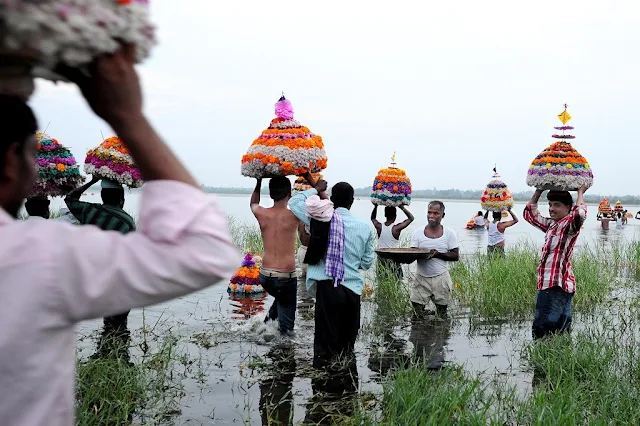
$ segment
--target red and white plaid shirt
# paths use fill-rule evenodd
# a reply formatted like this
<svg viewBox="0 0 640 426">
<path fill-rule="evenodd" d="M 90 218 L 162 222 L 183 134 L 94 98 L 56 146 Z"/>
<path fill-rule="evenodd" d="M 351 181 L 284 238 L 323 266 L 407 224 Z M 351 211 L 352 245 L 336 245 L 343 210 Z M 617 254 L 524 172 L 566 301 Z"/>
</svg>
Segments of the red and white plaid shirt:
<svg viewBox="0 0 640 426">
<path fill-rule="evenodd" d="M 537 210 L 537 204 L 528 204 L 523 211 L 525 220 L 546 234 L 537 271 L 537 290 L 543 290 L 559 285 L 565 292 L 574 293 L 576 289 L 575 277 L 572 270 L 571 259 L 576 241 L 587 214 L 587 205 L 581 204 L 573 207 L 567 216 L 558 221 L 541 216 Z"/>
</svg>

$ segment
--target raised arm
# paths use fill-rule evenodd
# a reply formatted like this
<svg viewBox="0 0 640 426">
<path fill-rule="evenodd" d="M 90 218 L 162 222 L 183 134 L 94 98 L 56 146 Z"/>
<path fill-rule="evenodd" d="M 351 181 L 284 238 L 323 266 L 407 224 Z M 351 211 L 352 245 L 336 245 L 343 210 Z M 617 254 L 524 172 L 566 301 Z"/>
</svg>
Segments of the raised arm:
<svg viewBox="0 0 640 426">
<path fill-rule="evenodd" d="M 378 238 L 380 237 L 382 228 L 382 224 L 377 220 L 377 212 L 378 206 L 374 203 L 373 208 L 371 215 L 371 220 L 373 224 L 377 234 Z"/>
<path fill-rule="evenodd" d="M 315 188 L 312 188 L 307 190 L 300 192 L 291 197 L 288 202 L 288 206 L 292 213 L 302 222 L 307 225 L 311 224 L 310 223 L 310 219 L 307 215 L 306 202 L 307 198 L 313 195 L 319 194 Z"/>
<path fill-rule="evenodd" d="M 146 183 L 143 191 L 138 231 L 125 235 L 115 232 L 106 232 L 92 226 L 76 227 L 60 227 L 58 242 L 50 253 L 52 269 L 49 285 L 59 311 L 66 320 L 73 322 L 112 315 L 135 308 L 162 302 L 203 289 L 229 277 L 240 264 L 241 259 L 229 236 L 226 219 L 218 207 L 217 200 L 198 189 L 180 182 L 157 181 Z"/>
<path fill-rule="evenodd" d="M 498 225 L 500 232 L 504 232 L 505 229 L 514 225 L 518 223 L 520 221 L 519 220 L 514 213 L 510 207 L 508 211 L 511 216 L 512 220 L 504 222 L 500 222 Z"/>
<path fill-rule="evenodd" d="M 83 185 L 71 191 L 67 194 L 66 198 L 79 200 L 82 194 L 88 189 L 100 180 L 101 179 L 97 177 L 93 177 L 92 179 Z"/>
<path fill-rule="evenodd" d="M 584 201 L 584 194 L 587 188 L 584 186 L 578 189 L 577 194 L 576 207 L 575 205 L 570 214 L 573 216 L 573 221 L 574 231 L 578 231 L 584 223 L 586 219 L 587 211 L 587 207 Z"/>
<path fill-rule="evenodd" d="M 254 214 L 255 215 L 260 208 L 261 190 L 261 184 L 262 180 L 261 178 L 257 178 L 256 180 L 256 184 L 252 193 L 250 200 L 250 206 L 251 210 Z"/>
<path fill-rule="evenodd" d="M 401 231 L 405 229 L 414 221 L 414 217 L 412 213 L 407 209 L 405 205 L 399 207 L 404 213 L 408 217 L 404 221 L 396 225 L 392 228 L 392 232 L 393 236 L 396 240 L 400 238 Z"/>
<path fill-rule="evenodd" d="M 92 203 L 80 201 L 81 195 L 90 187 L 99 181 L 100 179 L 94 176 L 91 180 L 80 187 L 69 192 L 65 198 L 65 203 L 71 214 L 81 223 L 85 223 L 85 216 L 89 214 L 93 205 Z"/>
<path fill-rule="evenodd" d="M 536 189 L 529 202 L 525 207 L 523 214 L 524 219 L 530 224 L 544 232 L 548 230 L 551 224 L 551 219 L 544 217 L 537 212 L 538 208 L 538 200 L 542 194 L 542 190 Z"/>
</svg>

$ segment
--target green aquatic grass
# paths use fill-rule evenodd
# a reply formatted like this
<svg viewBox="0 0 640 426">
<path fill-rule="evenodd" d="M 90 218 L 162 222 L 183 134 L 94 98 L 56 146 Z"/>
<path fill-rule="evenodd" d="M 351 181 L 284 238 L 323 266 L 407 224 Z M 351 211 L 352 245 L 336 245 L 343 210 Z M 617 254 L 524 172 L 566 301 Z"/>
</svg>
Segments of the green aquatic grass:
<svg viewBox="0 0 640 426">
<path fill-rule="evenodd" d="M 489 256 L 483 253 L 478 253 L 462 258 L 460 262 L 453 264 L 450 270 L 455 287 L 453 294 L 460 304 L 469 307 L 471 315 L 486 317 L 500 317 L 514 319 L 527 319 L 535 307 L 537 268 L 539 260 L 539 250 L 531 245 L 519 245 L 508 250 L 504 257 L 498 256 Z M 577 289 L 573 304 L 577 311 L 589 311 L 605 300 L 614 287 L 614 280 L 620 272 L 620 267 L 616 268 L 612 252 L 586 246 L 579 251 L 574 252 L 572 264 L 577 283 Z M 621 250 L 615 255 L 622 257 L 627 249 Z"/>
</svg>

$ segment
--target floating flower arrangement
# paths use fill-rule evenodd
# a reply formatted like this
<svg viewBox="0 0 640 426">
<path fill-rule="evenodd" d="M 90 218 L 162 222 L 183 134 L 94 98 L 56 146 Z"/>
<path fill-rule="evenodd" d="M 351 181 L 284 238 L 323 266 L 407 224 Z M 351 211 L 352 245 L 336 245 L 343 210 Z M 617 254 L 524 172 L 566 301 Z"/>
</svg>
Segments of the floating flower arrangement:
<svg viewBox="0 0 640 426">
<path fill-rule="evenodd" d="M 327 157 L 321 137 L 310 132 L 308 128 L 303 126 L 294 118 L 292 105 L 283 95 L 275 105 L 276 118 L 272 120 L 269 127 L 253 142 L 248 151 L 242 158 L 241 165 L 241 173 L 245 176 L 255 178 L 267 178 L 276 176 L 301 175 L 308 172 L 317 173 L 327 168 Z"/>
<path fill-rule="evenodd" d="M 480 199 L 482 209 L 494 212 L 501 212 L 513 207 L 514 201 L 511 193 L 506 184 L 501 179 L 496 168 L 493 168 L 494 174 L 491 181 L 489 182 Z"/>
<path fill-rule="evenodd" d="M 301 192 L 312 188 L 304 177 L 300 176 L 295 180 L 295 181 L 292 189 L 294 193 Z M 321 179 L 323 179 L 323 175 L 320 173 L 312 173 L 312 176 L 315 182 L 316 182 Z"/>
<path fill-rule="evenodd" d="M 142 186 L 143 182 L 140 170 L 136 167 L 128 150 L 121 139 L 116 136 L 113 136 L 104 140 L 98 147 L 88 152 L 85 161 L 84 169 L 87 174 L 104 179 L 115 181 L 120 184 L 135 188 Z"/>
<path fill-rule="evenodd" d="M 239 293 L 252 294 L 265 292 L 259 281 L 259 277 L 261 257 L 247 253 L 244 258 L 241 266 L 233 275 L 228 285 L 227 291 L 230 293 Z"/>
<path fill-rule="evenodd" d="M 412 186 L 409 178 L 404 170 L 397 168 L 395 160 L 397 154 L 393 153 L 391 167 L 380 169 L 374 180 L 372 187 L 371 200 L 375 205 L 388 206 L 395 206 L 410 205 L 411 201 Z"/>
<path fill-rule="evenodd" d="M 557 140 L 535 158 L 529 168 L 526 181 L 527 185 L 544 190 L 557 190 L 574 191 L 583 186 L 590 187 L 593 183 L 593 174 L 588 162 L 579 152 L 574 149 L 568 140 L 576 138 L 572 135 L 565 134 L 565 131 L 575 129 L 565 124 L 572 118 L 566 109 L 568 105 L 564 104 L 565 110 L 558 116 L 563 125 L 555 128 L 563 133 L 551 135 Z"/>
<path fill-rule="evenodd" d="M 80 173 L 80 168 L 70 150 L 59 143 L 57 139 L 51 137 L 47 134 L 39 131 L 36 135 L 37 141 L 36 166 L 37 176 L 31 196 L 63 196 L 72 190 L 82 185 L 84 180 Z"/>
<path fill-rule="evenodd" d="M 3 28 L 3 36 L 0 40 L 0 50 L 23 57 L 27 57 L 46 69 L 52 69 L 59 64 L 80 68 L 89 64 L 93 59 L 102 54 L 115 52 L 123 42 L 134 44 L 136 48 L 136 58 L 138 63 L 148 57 L 151 49 L 156 43 L 155 28 L 149 21 L 149 0 L 14 0 L 0 2 L 0 24 Z M 46 74 L 41 76 L 54 80 L 59 79 L 53 74 Z"/>
</svg>

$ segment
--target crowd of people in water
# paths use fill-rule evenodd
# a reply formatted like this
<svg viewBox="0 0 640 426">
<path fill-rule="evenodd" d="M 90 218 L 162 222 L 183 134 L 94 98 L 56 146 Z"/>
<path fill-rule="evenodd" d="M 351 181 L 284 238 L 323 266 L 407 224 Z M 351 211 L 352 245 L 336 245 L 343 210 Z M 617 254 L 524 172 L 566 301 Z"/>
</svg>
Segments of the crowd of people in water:
<svg viewBox="0 0 640 426">
<path fill-rule="evenodd" d="M 145 180 L 138 225 L 123 211 L 124 193 L 121 186 L 102 180 L 102 205 L 80 201 L 80 195 L 99 180 L 95 178 L 66 196 L 67 214 L 60 220 L 49 220 L 48 201 L 33 199 L 26 207 L 32 219 L 24 221 L 16 219 L 24 200 L 30 193 L 35 179 L 36 117 L 24 100 L 0 94 L 0 239 L 0 294 L 5 307 L 0 312 L 0 380 L 3 386 L 0 413 L 3 425 L 73 425 L 74 417 L 75 324 L 86 319 L 104 318 L 105 329 L 116 333 L 125 330 L 129 310 L 166 301 L 203 289 L 228 278 L 240 263 L 240 255 L 229 234 L 228 225 L 215 197 L 204 193 L 188 171 L 157 134 L 142 111 L 142 95 L 134 64 L 135 54 L 130 46 L 96 60 L 89 75 L 68 70 L 67 78 L 77 84 L 92 110 L 110 125 L 127 146 Z M 355 190 L 348 182 L 337 182 L 330 190 L 326 180 L 316 180 L 308 173 L 304 175 L 311 188 L 293 195 L 288 177 L 271 177 L 268 185 L 273 207 L 260 206 L 262 179 L 258 179 L 249 205 L 259 224 L 264 246 L 259 282 L 274 299 L 264 321 L 277 321 L 279 332 L 288 337 L 295 329 L 298 284 L 296 258 L 303 268 L 304 298 L 312 301 L 315 310 L 313 365 L 325 369 L 339 359 L 354 359 L 354 347 L 359 332 L 364 281 L 362 272 L 371 268 L 376 260 L 375 248 L 398 248 L 401 233 L 416 219 L 407 207 L 384 208 L 384 222 L 378 220 L 375 206 L 368 221 L 351 213 Z M 578 189 L 576 204 L 568 191 L 548 191 L 549 217 L 542 217 L 537 206 L 543 191 L 537 190 L 523 211 L 524 220 L 546 234 L 537 271 L 537 299 L 532 330 L 534 339 L 571 330 L 571 301 L 577 285 L 569 260 L 588 211 L 583 199 L 585 188 Z M 400 264 L 379 259 L 379 267 L 397 280 L 409 280 L 415 319 L 446 319 L 452 302 L 453 283 L 448 270 L 451 263 L 460 260 L 457 232 L 443 224 L 446 217 L 445 203 L 435 200 L 428 203 L 425 225 L 412 232 L 410 245 L 431 255 L 417 260 L 417 272 L 405 278 Z M 491 256 L 504 256 L 506 230 L 519 220 L 511 210 L 509 221 L 501 222 L 501 213 L 483 214 L 477 223 L 488 230 L 488 251 Z M 398 223 L 398 209 L 407 217 Z M 303 243 L 296 253 L 296 236 Z"/>
</svg>

